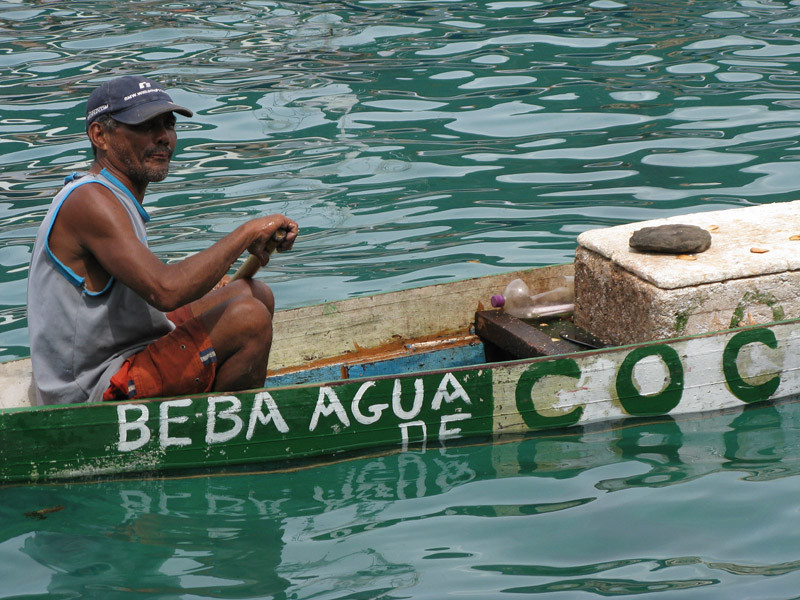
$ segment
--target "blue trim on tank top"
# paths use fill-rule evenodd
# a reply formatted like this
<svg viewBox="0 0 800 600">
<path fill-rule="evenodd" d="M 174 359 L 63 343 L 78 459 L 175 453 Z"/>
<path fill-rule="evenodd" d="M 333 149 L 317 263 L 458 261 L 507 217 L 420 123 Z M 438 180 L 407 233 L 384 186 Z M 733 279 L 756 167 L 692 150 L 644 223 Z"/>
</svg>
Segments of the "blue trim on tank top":
<svg viewBox="0 0 800 600">
<path fill-rule="evenodd" d="M 103 176 L 125 193 L 130 198 L 137 209 L 141 217 L 145 223 L 149 222 L 151 218 L 141 204 L 124 184 L 123 184 L 104 167 L 99 174 Z"/>
<path fill-rule="evenodd" d="M 96 179 L 89 179 L 75 185 L 60 201 L 54 209 L 53 215 L 48 226 L 45 237 L 45 251 L 60 273 L 73 285 L 78 288 L 82 288 L 83 293 L 92 296 L 97 296 L 106 292 L 114 282 L 114 278 L 110 276 L 109 280 L 102 290 L 96 292 L 85 289 L 85 278 L 79 276 L 69 267 L 57 258 L 50 248 L 49 240 L 54 224 L 59 212 L 67 198 L 80 186 L 90 183 L 98 183 L 109 189 L 113 194 L 113 189 L 107 184 Z"/>
<path fill-rule="evenodd" d="M 45 251 L 60 273 L 74 286 L 82 289 L 83 293 L 89 296 L 98 296 L 103 294 L 111 287 L 115 280 L 113 275 L 101 291 L 92 291 L 85 288 L 85 278 L 79 276 L 69 267 L 60 261 L 52 252 L 49 243 L 51 231 L 60 210 L 66 200 L 78 187 L 90 183 L 97 183 L 109 189 L 116 198 L 116 194 L 110 185 L 96 178 L 92 178 L 78 183 L 64 196 L 55 208 L 45 236 Z M 149 221 L 150 217 L 127 188 L 123 185 L 104 168 L 100 174 L 107 179 L 130 197 L 145 222 Z M 65 183 L 72 182 L 81 177 L 77 173 L 73 173 L 65 179 Z"/>
</svg>

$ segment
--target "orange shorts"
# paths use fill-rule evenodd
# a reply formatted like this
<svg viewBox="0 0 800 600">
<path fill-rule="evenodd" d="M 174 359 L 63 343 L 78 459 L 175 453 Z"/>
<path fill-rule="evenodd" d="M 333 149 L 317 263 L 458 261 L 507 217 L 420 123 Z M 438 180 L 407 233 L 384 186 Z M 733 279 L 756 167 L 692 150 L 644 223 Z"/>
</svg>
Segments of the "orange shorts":
<svg viewBox="0 0 800 600">
<path fill-rule="evenodd" d="M 164 397 L 208 392 L 212 389 L 217 367 L 216 355 L 205 327 L 200 319 L 192 317 L 182 321 L 182 318 L 190 315 L 167 315 L 174 322 L 180 322 L 172 332 L 154 342 L 138 353 L 126 359 L 119 371 L 111 378 L 109 387 L 103 395 L 103 401 L 139 398 Z"/>
<path fill-rule="evenodd" d="M 189 320 L 195 316 L 190 305 L 186 304 L 173 311 L 166 313 L 167 318 L 175 325 L 178 326 Z"/>
</svg>

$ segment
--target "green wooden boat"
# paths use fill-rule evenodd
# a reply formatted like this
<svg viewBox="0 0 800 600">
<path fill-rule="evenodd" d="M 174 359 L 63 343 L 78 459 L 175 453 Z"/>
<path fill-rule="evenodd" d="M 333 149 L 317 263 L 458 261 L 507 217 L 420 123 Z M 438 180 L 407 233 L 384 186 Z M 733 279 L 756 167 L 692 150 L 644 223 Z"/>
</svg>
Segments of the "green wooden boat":
<svg viewBox="0 0 800 600">
<path fill-rule="evenodd" d="M 38 407 L 30 406 L 30 361 L 22 360 L 0 365 L 0 483 L 8 484 L 239 465 L 330 455 L 373 448 L 420 448 L 478 436 L 495 436 L 569 427 L 586 427 L 628 418 L 716 411 L 794 396 L 800 386 L 800 320 L 789 320 L 615 347 L 591 348 L 580 342 L 567 342 L 551 322 L 536 330 L 552 338 L 554 355 L 510 358 L 476 332 L 476 313 L 486 316 L 484 304 L 514 278 L 523 277 L 533 289 L 548 289 L 574 269 L 572 264 L 531 269 L 282 311 L 275 316 L 275 341 L 266 388 L 246 392 L 95 404 Z"/>
</svg>

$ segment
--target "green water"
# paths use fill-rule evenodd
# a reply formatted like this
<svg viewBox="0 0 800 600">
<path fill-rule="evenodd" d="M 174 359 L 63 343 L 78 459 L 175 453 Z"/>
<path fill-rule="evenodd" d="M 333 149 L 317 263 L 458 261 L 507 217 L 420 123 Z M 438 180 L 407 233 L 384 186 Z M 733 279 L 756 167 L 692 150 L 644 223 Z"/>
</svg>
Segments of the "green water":
<svg viewBox="0 0 800 600">
<path fill-rule="evenodd" d="M 796 173 L 800 115 L 797 65 L 800 49 L 796 33 L 800 10 L 795 2 L 541 1 L 437 2 L 370 0 L 347 2 L 212 1 L 0 2 L 0 360 L 28 354 L 24 306 L 26 270 L 36 226 L 66 172 L 87 168 L 91 156 L 83 128 L 84 100 L 98 83 L 114 74 L 143 73 L 164 81 L 176 101 L 195 110 L 195 117 L 179 122 L 179 146 L 169 179 L 151 187 L 145 206 L 152 214 L 151 245 L 165 260 L 177 259 L 203 248 L 249 216 L 285 211 L 302 225 L 302 236 L 293 254 L 282 257 L 260 276 L 274 285 L 281 307 L 297 306 L 572 259 L 577 233 L 592 228 L 695 211 L 794 199 L 800 183 Z"/>
<path fill-rule="evenodd" d="M 374 456 L 304 469 L 179 479 L 0 488 L 0 578 L 5 598 L 157 598 L 511 598 L 523 595 L 569 598 L 644 595 L 661 598 L 796 598 L 800 579 L 800 555 L 797 483 L 800 470 L 800 404 L 795 403 L 691 420 L 657 422 L 600 432 L 539 436 L 510 442 Z"/>
<path fill-rule="evenodd" d="M 179 123 L 179 146 L 169 179 L 150 188 L 151 247 L 168 261 L 197 252 L 250 216 L 281 210 L 301 223 L 301 240 L 258 276 L 274 286 L 280 306 L 291 307 L 573 259 L 576 235 L 586 229 L 698 211 L 796 199 L 800 121 L 798 1 L 471 1 L 355 0 L 350 2 L 216 1 L 0 1 L 0 361 L 28 355 L 24 287 L 35 229 L 64 175 L 91 162 L 82 120 L 88 92 L 112 74 L 141 73 L 160 79 L 195 116 Z M 380 457 L 286 473 L 0 490 L 0 597 L 109 598 L 382 598 L 503 597 L 540 594 L 562 598 L 639 595 L 690 598 L 798 598 L 796 405 L 708 419 Z M 41 520 L 23 513 L 62 506 Z"/>
</svg>

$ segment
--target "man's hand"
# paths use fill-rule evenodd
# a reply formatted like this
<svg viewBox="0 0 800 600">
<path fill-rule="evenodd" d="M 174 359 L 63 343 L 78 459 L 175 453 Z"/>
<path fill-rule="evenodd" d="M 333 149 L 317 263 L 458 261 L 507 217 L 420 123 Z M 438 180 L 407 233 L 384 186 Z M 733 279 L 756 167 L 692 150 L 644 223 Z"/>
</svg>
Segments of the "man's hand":
<svg viewBox="0 0 800 600">
<path fill-rule="evenodd" d="M 296 222 L 281 214 L 274 214 L 251 221 L 247 224 L 252 224 L 254 240 L 248 247 L 248 251 L 259 259 L 262 267 L 268 264 L 270 257 L 269 245 L 273 237 L 278 230 L 285 230 L 285 236 L 275 250 L 282 253 L 291 249 L 298 234 L 299 228 Z"/>
</svg>

